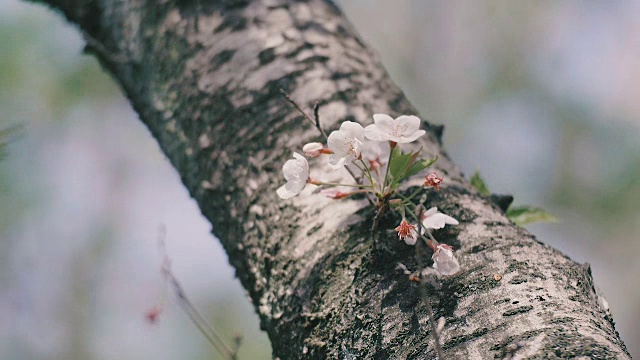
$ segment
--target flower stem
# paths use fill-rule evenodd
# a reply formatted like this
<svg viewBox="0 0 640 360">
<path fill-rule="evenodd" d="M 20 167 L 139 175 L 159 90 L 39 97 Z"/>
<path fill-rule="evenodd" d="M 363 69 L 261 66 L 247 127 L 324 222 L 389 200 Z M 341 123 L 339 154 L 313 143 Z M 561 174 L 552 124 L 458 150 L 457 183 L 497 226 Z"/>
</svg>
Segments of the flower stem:
<svg viewBox="0 0 640 360">
<path fill-rule="evenodd" d="M 286 93 L 281 87 L 280 91 L 287 101 L 291 104 L 307 119 L 315 126 L 324 137 L 324 138 L 328 138 L 327 134 L 322 128 L 320 124 L 318 113 L 319 103 L 316 102 L 314 106 L 314 113 L 315 121 L 290 97 L 288 93 Z"/>
<path fill-rule="evenodd" d="M 417 222 L 421 224 L 421 220 L 408 206 L 404 206 L 401 208 L 406 209 L 406 210 L 416 221 Z"/>
<path fill-rule="evenodd" d="M 383 179 L 380 170 L 380 166 L 377 166 L 375 169 L 376 174 L 378 178 L 379 184 L 382 191 L 382 189 L 383 183 L 382 185 Z"/>
<path fill-rule="evenodd" d="M 393 151 L 394 147 L 391 147 L 387 163 L 387 168 L 386 168 L 384 180 L 382 188 L 383 192 L 385 192 L 388 179 L 389 171 L 391 163 Z"/>
<path fill-rule="evenodd" d="M 419 281 L 419 292 L 427 308 L 429 324 L 431 328 L 431 332 L 434 339 L 435 347 L 438 359 L 445 360 L 441 346 L 438 332 L 434 317 L 434 312 L 423 281 L 423 271 L 424 267 L 422 259 L 423 254 L 422 249 L 422 245 L 419 241 L 416 245 L 416 260 L 418 264 L 419 272 L 418 271 Z M 420 235 L 423 226 L 421 220 L 418 223 L 418 232 Z M 419 214 L 421 218 L 424 210 L 424 209 L 420 205 Z"/>
<path fill-rule="evenodd" d="M 163 257 L 161 271 L 164 277 L 166 286 L 170 286 L 173 290 L 178 300 L 179 304 L 188 316 L 192 322 L 209 342 L 225 359 L 232 360 L 237 360 L 237 347 L 234 349 L 226 343 L 220 335 L 208 324 L 189 299 L 181 284 L 172 272 L 170 259 L 166 251 L 166 231 L 163 225 L 160 230 L 158 243 L 159 249 Z"/>
<path fill-rule="evenodd" d="M 422 185 L 417 189 L 409 196 L 405 198 L 404 198 L 403 202 L 410 202 L 410 200 L 414 197 L 423 189 L 423 185 Z"/>
<path fill-rule="evenodd" d="M 360 188 L 372 188 L 372 185 L 368 185 L 352 184 L 331 183 L 329 183 L 319 182 L 318 185 L 333 186 L 344 186 Z"/>
<path fill-rule="evenodd" d="M 373 176 L 372 175 L 369 169 L 366 164 L 362 159 L 360 156 L 359 160 L 362 164 L 365 172 L 367 175 L 371 185 L 373 186 L 374 182 Z M 359 165 L 358 167 L 360 168 Z M 356 165 L 357 167 L 357 164 Z"/>
</svg>

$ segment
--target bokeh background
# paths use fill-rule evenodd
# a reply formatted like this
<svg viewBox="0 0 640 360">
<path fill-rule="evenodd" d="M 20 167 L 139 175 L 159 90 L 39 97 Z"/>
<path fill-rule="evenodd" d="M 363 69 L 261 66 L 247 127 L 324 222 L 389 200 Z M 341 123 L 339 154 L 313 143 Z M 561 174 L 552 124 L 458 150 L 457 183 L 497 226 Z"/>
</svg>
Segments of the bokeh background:
<svg viewBox="0 0 640 360">
<path fill-rule="evenodd" d="M 111 78 L 101 70 L 94 58 L 80 54 L 84 43 L 75 29 L 46 8 L 15 0 L 0 0 L 0 129 L 20 125 L 8 147 L 8 156 L 0 162 L 0 359 L 219 359 L 175 302 L 169 302 L 158 323 L 151 325 L 144 321 L 144 313 L 161 299 L 163 286 L 157 244 L 160 223 L 167 227 L 167 246 L 175 272 L 198 308 L 222 334 L 244 334 L 240 359 L 270 359 L 269 341 L 258 329 L 258 321 L 217 240 L 210 233 L 211 228 L 185 190 L 178 177 Z M 640 356 L 640 67 L 640 2 L 627 1 L 504 1 L 342 0 L 340 4 L 365 39 L 378 50 L 391 75 L 426 118 L 446 125 L 445 147 L 468 175 L 479 169 L 493 192 L 515 194 L 515 203 L 544 207 L 562 219 L 562 223 L 529 225 L 534 234 L 578 261 L 591 263 L 596 282 L 606 295 L 619 330 L 633 356 Z"/>
</svg>

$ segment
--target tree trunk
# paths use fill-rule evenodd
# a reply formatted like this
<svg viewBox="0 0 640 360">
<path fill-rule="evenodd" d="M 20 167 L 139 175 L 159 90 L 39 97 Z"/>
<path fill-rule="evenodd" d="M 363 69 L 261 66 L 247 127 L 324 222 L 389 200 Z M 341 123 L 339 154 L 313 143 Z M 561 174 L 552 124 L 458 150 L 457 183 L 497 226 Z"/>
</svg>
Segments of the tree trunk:
<svg viewBox="0 0 640 360">
<path fill-rule="evenodd" d="M 321 140 L 318 132 L 278 93 L 281 87 L 306 108 L 319 99 L 322 124 L 329 131 L 346 119 L 369 125 L 373 113 L 416 114 L 400 89 L 389 78 L 375 54 L 359 37 L 337 8 L 329 0 L 199 0 L 45 0 L 82 29 L 88 48 L 115 78 L 176 169 L 225 248 L 238 277 L 248 293 L 273 344 L 274 357 L 282 359 L 315 358 L 431 359 L 436 356 L 425 303 L 421 300 L 417 286 L 398 266 L 401 262 L 412 272 L 418 271 L 413 248 L 397 240 L 392 230 L 398 219 L 384 217 L 377 233 L 382 249 L 372 255 L 370 233 L 373 210 L 365 199 L 330 200 L 310 190 L 291 200 L 281 201 L 274 191 L 282 182 L 281 165 L 307 142 Z M 440 157 L 435 170 L 446 175 L 441 190 L 430 195 L 427 203 L 460 220 L 460 225 L 436 232 L 437 240 L 455 247 L 463 271 L 449 278 L 430 274 L 427 289 L 436 319 L 447 319 L 439 340 L 447 358 L 473 359 L 514 356 L 532 358 L 631 358 L 595 292 L 589 266 L 578 264 L 510 222 L 503 213 L 504 205 L 476 193 L 440 146 L 441 127 L 423 123 L 428 132 L 418 145 Z M 325 166 L 312 164 L 312 176 L 317 168 L 338 177 Z"/>
</svg>

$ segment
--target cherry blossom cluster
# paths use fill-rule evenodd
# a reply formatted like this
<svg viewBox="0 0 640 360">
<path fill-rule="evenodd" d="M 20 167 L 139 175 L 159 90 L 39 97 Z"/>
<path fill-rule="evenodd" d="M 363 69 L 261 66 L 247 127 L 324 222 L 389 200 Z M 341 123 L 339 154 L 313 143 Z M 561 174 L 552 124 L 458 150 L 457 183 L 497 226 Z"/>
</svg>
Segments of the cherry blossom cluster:
<svg viewBox="0 0 640 360">
<path fill-rule="evenodd" d="M 420 129 L 420 119 L 415 116 L 402 115 L 395 119 L 385 114 L 373 114 L 374 123 L 363 128 L 359 123 L 348 121 L 343 122 L 338 130 L 331 132 L 327 138 L 327 145 L 317 142 L 309 143 L 303 146 L 303 153 L 311 159 L 328 154 L 328 164 L 333 170 L 346 169 L 353 177 L 356 183 L 350 184 L 330 183 L 311 178 L 307 158 L 297 152 L 293 152 L 293 158 L 285 162 L 283 171 L 286 183 L 277 190 L 278 196 L 285 200 L 297 195 L 309 184 L 320 186 L 323 195 L 333 199 L 342 199 L 357 194 L 365 194 L 377 210 L 372 231 L 374 231 L 379 219 L 387 209 L 398 213 L 403 217 L 400 223 L 395 229 L 399 238 L 409 245 L 415 245 L 420 238 L 433 250 L 434 267 L 441 275 L 453 275 L 459 271 L 460 267 L 451 247 L 437 242 L 430 232 L 451 225 L 458 225 L 457 220 L 438 211 L 436 207 L 425 210 L 419 205 L 414 204 L 413 199 L 424 190 L 430 188 L 438 191 L 444 179 L 437 176 L 435 172 L 425 175 L 425 182 L 409 196 L 404 196 L 399 190 L 402 181 L 420 173 L 437 161 L 437 157 L 430 159 L 418 158 L 422 149 L 415 152 L 403 152 L 398 145 L 410 143 L 425 135 L 426 131 Z M 338 188 L 350 187 L 350 191 L 339 190 Z"/>
</svg>

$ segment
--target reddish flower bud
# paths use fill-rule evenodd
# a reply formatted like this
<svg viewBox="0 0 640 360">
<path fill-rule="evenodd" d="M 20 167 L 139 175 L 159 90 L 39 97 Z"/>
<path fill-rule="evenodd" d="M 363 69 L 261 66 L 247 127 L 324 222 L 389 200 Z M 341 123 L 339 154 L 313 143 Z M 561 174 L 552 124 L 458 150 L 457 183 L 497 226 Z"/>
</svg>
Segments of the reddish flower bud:
<svg viewBox="0 0 640 360">
<path fill-rule="evenodd" d="M 381 161 L 379 156 L 378 156 L 374 159 L 370 159 L 368 160 L 369 164 L 369 169 L 373 171 L 374 171 L 381 168 L 382 166 Z"/>
<path fill-rule="evenodd" d="M 436 173 L 434 172 L 431 174 L 426 176 L 426 182 L 423 184 L 426 186 L 430 186 L 436 189 L 437 190 L 439 190 L 439 187 L 443 180 L 443 178 L 441 178 L 437 177 Z"/>
</svg>

